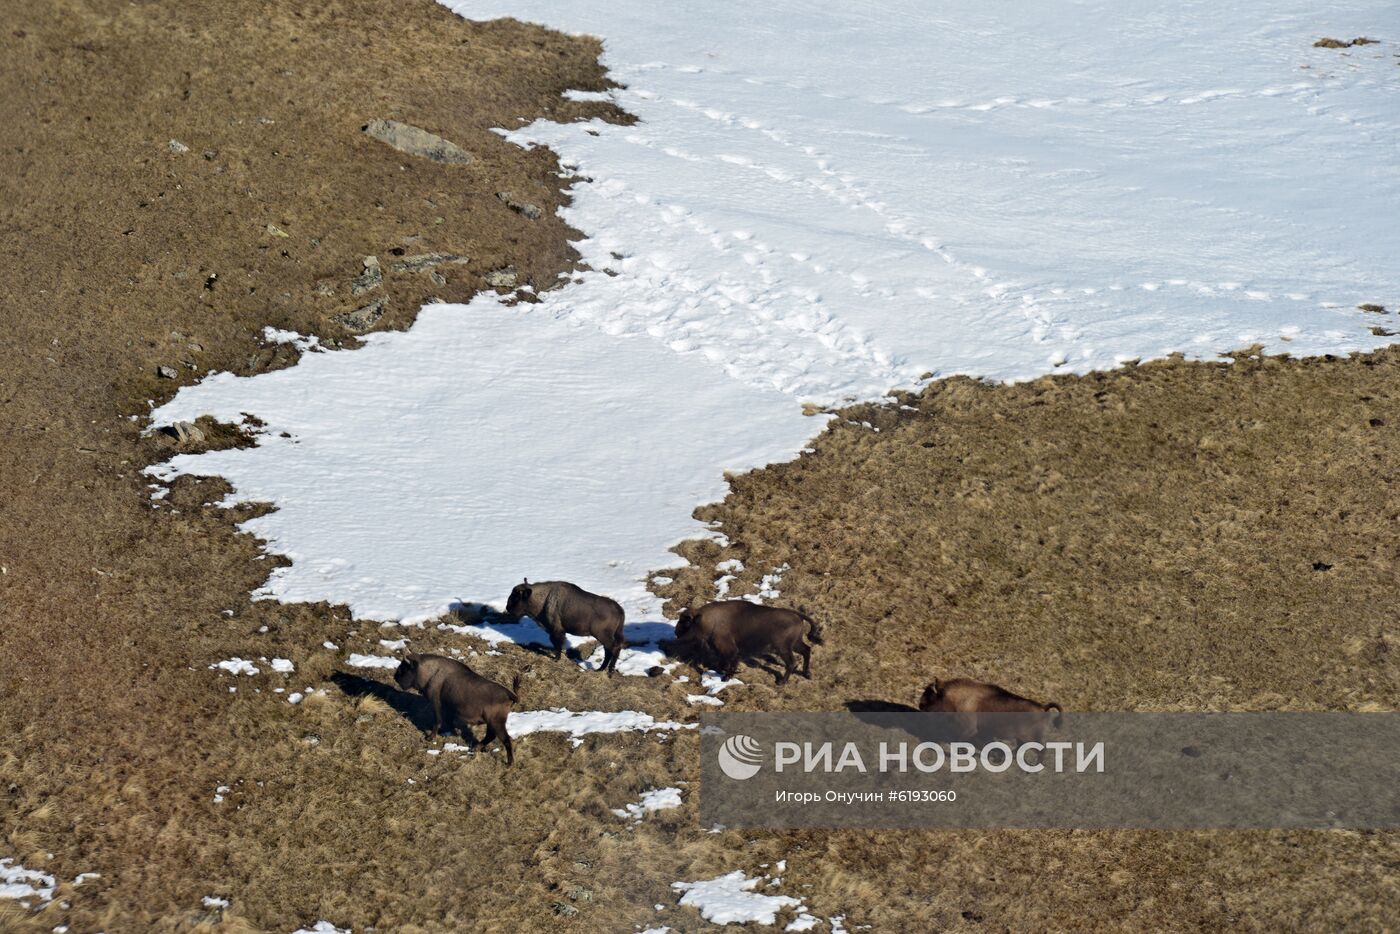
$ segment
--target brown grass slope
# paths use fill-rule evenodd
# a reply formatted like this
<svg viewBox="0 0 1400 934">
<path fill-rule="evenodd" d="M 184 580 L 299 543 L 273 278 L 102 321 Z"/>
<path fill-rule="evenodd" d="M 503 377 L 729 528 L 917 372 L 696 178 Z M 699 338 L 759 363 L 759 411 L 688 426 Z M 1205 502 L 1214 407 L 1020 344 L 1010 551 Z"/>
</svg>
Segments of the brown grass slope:
<svg viewBox="0 0 1400 934">
<path fill-rule="evenodd" d="M 684 806 L 632 826 L 610 814 L 648 788 L 695 780 L 695 736 L 525 737 L 510 772 L 493 756 L 426 755 L 414 701 L 388 691 L 386 676 L 339 678 L 340 653 L 376 650 L 381 632 L 333 608 L 248 602 L 271 565 L 213 503 L 221 483 L 182 479 L 161 511 L 146 505 L 140 468 L 173 452 L 171 439 L 140 436 L 128 417 L 214 368 L 248 373 L 295 359 L 257 339 L 265 323 L 348 341 L 334 317 L 358 304 L 346 289 L 364 254 L 455 252 L 472 258 L 438 285 L 423 275 L 388 276 L 385 327 L 405 326 L 423 299 L 464 300 L 502 265 L 543 288 L 571 264 L 566 228 L 550 213 L 533 222 L 501 204 L 499 190 L 553 209 L 562 200 L 551 154 L 514 150 L 488 130 L 541 114 L 620 116 L 558 98 L 564 88 L 602 89 L 596 44 L 511 23 L 465 24 L 431 3 L 58 3 L 8 5 L 0 45 L 0 120 L 12 131 L 0 158 L 3 337 L 0 348 L 0 852 L 60 877 L 60 895 L 40 913 L 0 903 L 0 930 L 289 930 L 322 917 L 359 930 L 633 931 L 638 926 L 705 927 L 668 885 L 789 859 L 783 892 L 877 929 L 1386 929 L 1400 913 L 1400 849 L 1393 834 L 880 833 L 711 834 L 696 826 L 694 783 Z M 733 540 L 682 548 L 696 563 L 663 592 L 686 602 L 712 595 L 715 561 L 743 557 L 746 584 L 784 562 L 783 599 L 803 604 L 827 625 L 813 680 L 777 691 L 753 669 L 729 702 L 738 709 L 837 709 L 854 698 L 905 701 L 934 673 L 981 676 L 1082 709 L 1363 709 L 1396 706 L 1397 394 L 1400 354 L 1343 360 L 1154 366 L 1007 388 L 954 379 L 896 407 L 856 409 L 816 442 L 817 453 L 737 479 L 727 501 L 704 510 Z M 605 679 L 516 650 L 471 662 L 502 681 L 528 666 L 521 706 L 643 710 L 672 719 L 694 716 L 673 679 Z M 401 119 L 449 137 L 479 157 L 468 167 L 430 165 L 366 139 L 358 127 L 373 116 Z M 291 657 L 299 670 L 286 684 L 319 690 L 296 708 L 266 689 L 283 681 L 208 672 L 209 661 L 249 654 Z M 469 642 L 431 628 L 413 635 L 417 650 L 471 649 Z M 203 909 L 206 894 L 230 897 L 228 910 Z"/>
</svg>

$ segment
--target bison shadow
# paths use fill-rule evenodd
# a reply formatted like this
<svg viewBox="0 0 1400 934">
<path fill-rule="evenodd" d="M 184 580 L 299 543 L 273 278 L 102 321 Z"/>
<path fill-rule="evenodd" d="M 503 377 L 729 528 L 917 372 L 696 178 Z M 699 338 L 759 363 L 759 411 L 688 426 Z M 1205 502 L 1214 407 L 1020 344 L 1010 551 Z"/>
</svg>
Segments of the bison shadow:
<svg viewBox="0 0 1400 934">
<path fill-rule="evenodd" d="M 673 637 L 657 639 L 657 645 L 668 657 L 691 667 L 701 675 L 712 674 L 718 677 L 720 673 L 717 667 L 720 660 L 714 657 L 700 645 L 688 639 L 677 639 Z M 741 655 L 734 678 L 742 680 L 746 668 L 755 669 L 770 675 L 776 680 L 783 675 L 785 668 L 781 660 L 771 652 L 754 655 Z M 793 674 L 800 675 L 800 671 Z"/>
<path fill-rule="evenodd" d="M 916 707 L 901 703 L 874 699 L 860 699 L 846 701 L 846 709 L 860 721 L 871 726 L 888 729 L 896 728 L 922 742 L 944 743 L 961 739 L 954 716 L 943 714 L 936 715 L 919 711 Z M 918 716 L 905 716 L 911 714 Z"/>
<path fill-rule="evenodd" d="M 354 697 L 375 696 L 407 719 L 424 734 L 433 728 L 435 720 L 431 704 L 424 698 L 416 694 L 401 690 L 379 681 L 346 672 L 336 671 L 330 678 L 347 696 Z"/>
<path fill-rule="evenodd" d="M 495 633 L 520 647 L 542 655 L 552 656 L 553 651 L 549 636 L 545 629 L 529 617 L 514 618 L 492 605 L 468 601 L 456 600 L 449 605 L 449 610 L 457 620 L 457 625 Z M 566 650 L 571 658 L 576 656 L 576 651 L 571 648 Z"/>
</svg>

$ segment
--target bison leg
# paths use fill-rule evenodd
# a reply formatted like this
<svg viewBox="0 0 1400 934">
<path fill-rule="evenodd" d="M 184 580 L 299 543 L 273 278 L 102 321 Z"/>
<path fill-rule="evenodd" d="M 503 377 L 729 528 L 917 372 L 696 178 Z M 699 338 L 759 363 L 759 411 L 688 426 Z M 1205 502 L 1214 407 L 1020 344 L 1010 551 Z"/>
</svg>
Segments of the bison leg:
<svg viewBox="0 0 1400 934">
<path fill-rule="evenodd" d="M 784 664 L 784 672 L 777 680 L 777 684 L 781 685 L 787 683 L 796 667 L 796 662 L 795 655 L 792 649 L 786 647 L 780 650 L 781 657 Z"/>
<path fill-rule="evenodd" d="M 498 738 L 506 751 L 508 767 L 513 764 L 513 748 L 511 740 L 506 730 L 506 714 L 488 719 L 487 724 L 487 733 L 483 745 L 489 742 L 493 737 Z"/>
<path fill-rule="evenodd" d="M 614 635 L 610 660 L 605 660 L 605 667 L 611 677 L 616 675 L 616 666 L 622 652 L 626 645 L 626 641 L 623 633 L 623 629 L 620 625 Z"/>
<path fill-rule="evenodd" d="M 443 723 L 443 715 L 440 695 L 436 693 L 429 696 L 429 700 L 434 714 L 434 724 L 430 733 L 428 733 L 430 741 L 434 740 L 440 734 Z"/>
<path fill-rule="evenodd" d="M 566 641 L 565 631 L 561 628 L 550 630 L 550 638 L 555 660 L 559 660 L 562 658 Z"/>
<path fill-rule="evenodd" d="M 811 647 L 803 641 L 799 640 L 796 647 L 797 651 L 803 656 L 803 668 L 801 673 L 804 677 L 810 680 L 811 676 L 810 661 L 811 663 Z"/>
</svg>

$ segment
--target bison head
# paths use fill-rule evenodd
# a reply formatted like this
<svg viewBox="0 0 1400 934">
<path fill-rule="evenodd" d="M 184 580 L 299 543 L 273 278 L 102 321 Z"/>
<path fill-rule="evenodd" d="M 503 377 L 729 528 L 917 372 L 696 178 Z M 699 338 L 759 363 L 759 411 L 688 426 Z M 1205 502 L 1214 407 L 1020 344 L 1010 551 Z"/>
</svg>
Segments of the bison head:
<svg viewBox="0 0 1400 934">
<path fill-rule="evenodd" d="M 688 607 L 681 610 L 678 616 L 675 631 L 677 639 L 686 639 L 690 634 L 694 624 L 694 615 Z"/>
<path fill-rule="evenodd" d="M 926 687 L 921 696 L 918 706 L 921 711 L 928 711 L 942 698 L 943 690 L 941 682 L 936 678 L 933 682 Z"/>
<path fill-rule="evenodd" d="M 523 579 L 523 583 L 514 587 L 507 601 L 506 610 L 507 615 L 516 618 L 529 615 L 533 590 L 527 579 Z"/>
<path fill-rule="evenodd" d="M 394 680 L 402 690 L 410 690 L 418 688 L 418 674 L 419 656 L 412 654 L 407 654 L 394 673 Z"/>
</svg>

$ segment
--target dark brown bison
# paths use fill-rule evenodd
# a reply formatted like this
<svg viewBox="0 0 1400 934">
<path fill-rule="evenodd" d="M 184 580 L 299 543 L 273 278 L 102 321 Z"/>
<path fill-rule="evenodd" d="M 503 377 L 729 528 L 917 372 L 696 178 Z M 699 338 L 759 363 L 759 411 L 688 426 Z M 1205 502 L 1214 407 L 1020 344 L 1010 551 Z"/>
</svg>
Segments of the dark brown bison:
<svg viewBox="0 0 1400 934">
<path fill-rule="evenodd" d="M 1041 703 L 1010 692 L 994 684 L 961 678 L 944 681 L 935 680 L 924 689 L 919 702 L 919 711 L 957 714 L 958 731 L 965 740 L 979 734 L 978 716 L 982 714 L 1005 714 L 1022 715 L 983 718 L 983 726 L 997 739 L 1020 742 L 1042 741 L 1049 723 L 1060 726 L 1062 708 L 1056 703 Z"/>
<path fill-rule="evenodd" d="M 485 723 L 486 731 L 480 746 L 485 747 L 498 737 L 507 754 L 507 765 L 513 764 L 513 747 L 506 725 L 511 706 L 517 701 L 521 677 L 516 675 L 510 689 L 479 675 L 462 662 L 439 655 L 410 653 L 403 658 L 393 677 L 402 690 L 416 690 L 428 699 L 434 712 L 435 722 L 432 736 L 439 734 L 445 724 L 450 731 L 454 724 L 469 743 L 474 742 L 471 726 Z"/>
<path fill-rule="evenodd" d="M 678 618 L 676 633 L 678 639 L 695 647 L 714 660 L 716 668 L 726 680 L 734 676 L 741 658 L 773 654 L 781 658 L 785 666 L 784 673 L 776 679 L 778 684 L 786 684 L 796 667 L 795 653 L 803 657 L 803 676 L 810 678 L 811 647 L 802 639 L 806 633 L 813 644 L 823 644 L 820 626 L 802 611 L 765 606 L 742 600 L 710 602 L 695 611 L 683 610 Z"/>
<path fill-rule="evenodd" d="M 567 635 L 594 637 L 606 651 L 601 669 L 613 677 L 618 659 L 624 646 L 624 612 L 620 604 L 610 598 L 588 592 L 571 583 L 562 581 L 548 581 L 531 584 L 526 580 L 512 589 L 505 612 L 516 619 L 528 615 L 549 632 L 556 659 L 561 658 Z"/>
</svg>

